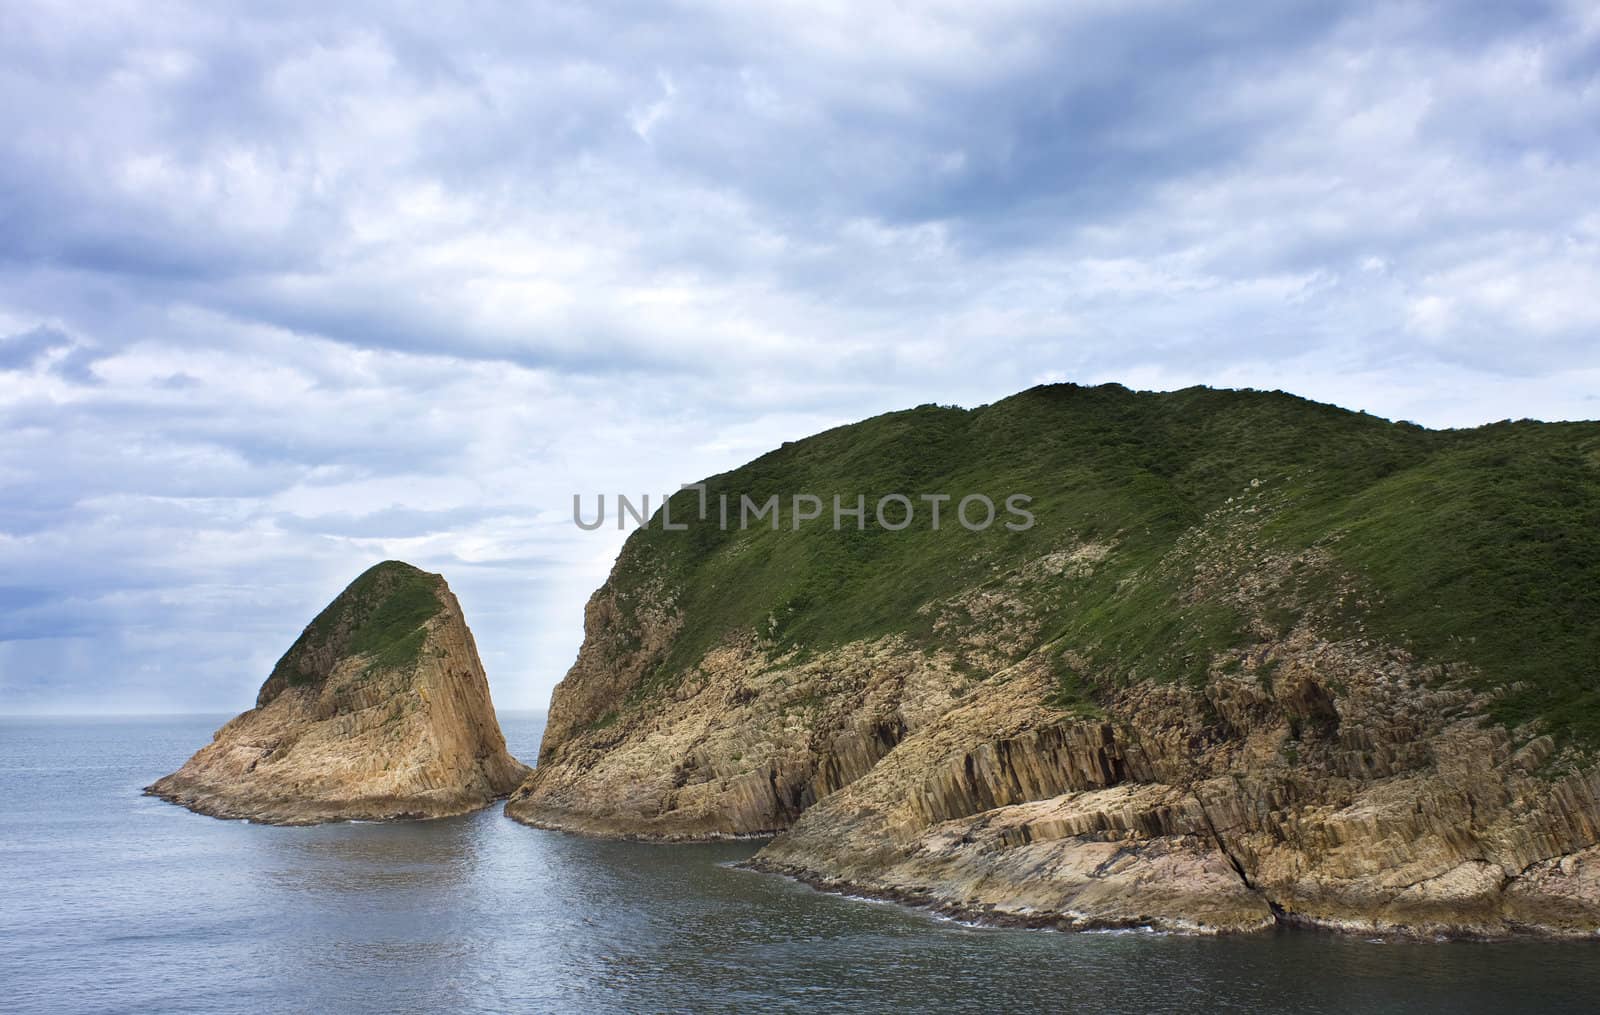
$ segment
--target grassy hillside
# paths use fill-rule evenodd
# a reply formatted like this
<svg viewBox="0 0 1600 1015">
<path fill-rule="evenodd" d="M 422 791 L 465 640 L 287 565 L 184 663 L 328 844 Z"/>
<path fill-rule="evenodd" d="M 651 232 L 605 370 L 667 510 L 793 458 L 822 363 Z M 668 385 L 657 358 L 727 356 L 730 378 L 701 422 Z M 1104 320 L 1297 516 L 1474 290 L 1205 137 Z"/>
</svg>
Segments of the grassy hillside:
<svg viewBox="0 0 1600 1015">
<path fill-rule="evenodd" d="M 1228 595 L 1196 595 L 1197 582 L 1248 581 L 1259 559 L 1316 553 L 1334 566 L 1293 567 L 1269 610 L 1270 623 L 1285 630 L 1310 609 L 1327 622 L 1408 646 L 1427 660 L 1455 664 L 1464 679 L 1501 689 L 1496 717 L 1513 725 L 1535 720 L 1562 737 L 1600 745 L 1600 424 L 1503 423 L 1471 430 L 1432 431 L 1275 393 L 1194 389 L 1139 394 L 1117 386 L 1044 386 L 972 411 L 931 405 L 885 415 L 797 441 L 708 482 L 712 518 L 698 522 L 698 497 L 692 490 L 672 498 L 673 521 L 690 521 L 689 532 L 663 532 L 659 520 L 631 535 L 612 581 L 624 597 L 658 577 L 676 590 L 686 623 L 670 652 L 640 693 L 674 682 L 710 648 L 729 636 L 755 631 L 776 650 L 818 648 L 892 632 L 937 641 L 928 605 L 991 581 L 1060 548 L 1096 542 L 1113 548 L 1093 574 L 1047 582 L 1028 604 L 1040 621 L 1036 644 L 1091 663 L 1086 673 L 1062 666 L 1063 701 L 1090 699 L 1110 681 L 1203 679 L 1216 660 L 1264 636 Z M 1001 509 L 996 523 L 979 533 L 954 524 L 955 501 L 944 504 L 941 530 L 928 527 L 924 503 L 910 528 L 885 532 L 871 518 L 873 503 L 889 493 L 987 494 Z M 868 528 L 832 531 L 831 511 L 793 531 L 788 499 L 794 493 L 868 498 Z M 783 498 L 782 528 L 736 529 L 739 495 Z M 1005 529 L 1004 497 L 1027 493 L 1036 524 L 1025 532 Z M 717 528 L 716 497 L 730 493 L 736 520 L 729 532 Z"/>
<path fill-rule="evenodd" d="M 344 657 L 358 654 L 371 656 L 369 669 L 403 667 L 415 662 L 427 635 L 423 625 L 443 608 L 437 592 L 439 578 L 401 561 L 385 561 L 366 570 L 312 620 L 288 651 L 280 659 L 258 697 L 258 704 L 268 700 L 285 686 L 297 686 L 324 679 L 332 665 Z"/>
</svg>

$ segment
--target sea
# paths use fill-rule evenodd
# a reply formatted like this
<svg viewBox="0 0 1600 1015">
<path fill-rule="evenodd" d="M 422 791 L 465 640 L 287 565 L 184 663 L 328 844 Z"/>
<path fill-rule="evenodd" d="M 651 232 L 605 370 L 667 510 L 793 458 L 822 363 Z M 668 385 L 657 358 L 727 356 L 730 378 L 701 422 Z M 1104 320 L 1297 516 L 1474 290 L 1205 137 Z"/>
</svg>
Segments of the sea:
<svg viewBox="0 0 1600 1015">
<path fill-rule="evenodd" d="M 1300 929 L 1237 937 L 1203 938 L 1138 932 L 1068 933 L 969 926 L 903 906 L 825 894 L 786 879 L 738 868 L 761 844 L 660 845 L 596 840 L 528 828 L 505 818 L 499 804 L 470 816 L 432 821 L 277 827 L 205 817 L 140 794 L 143 786 L 180 765 L 228 717 L 0 718 L 0 1012 L 1095 1012 L 1593 1012 L 1600 1009 L 1600 942 L 1447 942 L 1382 940 Z M 500 719 L 513 754 L 532 761 L 543 727 L 542 714 L 508 713 Z"/>
</svg>

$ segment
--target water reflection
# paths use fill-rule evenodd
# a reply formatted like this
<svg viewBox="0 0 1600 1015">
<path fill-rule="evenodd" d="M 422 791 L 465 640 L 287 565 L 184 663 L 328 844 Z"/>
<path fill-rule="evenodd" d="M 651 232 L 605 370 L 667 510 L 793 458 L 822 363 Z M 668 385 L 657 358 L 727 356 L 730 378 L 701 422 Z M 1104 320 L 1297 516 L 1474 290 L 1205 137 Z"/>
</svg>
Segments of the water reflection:
<svg viewBox="0 0 1600 1015">
<path fill-rule="evenodd" d="M 1600 954 L 1591 943 L 1377 944 L 1330 934 L 1287 932 L 1233 939 L 1067 934 L 970 928 L 892 906 L 851 901 L 726 866 L 756 849 L 755 843 L 671 847 L 587 840 L 519 826 L 498 809 L 435 822 L 276 828 L 204 818 L 136 794 L 149 778 L 175 767 L 217 724 L 203 720 L 161 724 L 94 724 L 0 731 L 0 974 L 6 1010 L 39 1011 L 746 1011 L 1037 1010 L 1098 1012 L 1198 1009 L 1253 1012 L 1592 1010 L 1595 996 L 1586 973 Z M 507 721 L 513 754 L 532 756 L 537 726 Z"/>
<path fill-rule="evenodd" d="M 255 831 L 262 841 L 264 875 L 272 890 L 310 893 L 419 892 L 424 894 L 467 884 L 475 875 L 481 836 L 475 829 L 476 814 L 424 822 L 387 823 L 353 823 L 297 828 L 258 827 Z"/>
</svg>

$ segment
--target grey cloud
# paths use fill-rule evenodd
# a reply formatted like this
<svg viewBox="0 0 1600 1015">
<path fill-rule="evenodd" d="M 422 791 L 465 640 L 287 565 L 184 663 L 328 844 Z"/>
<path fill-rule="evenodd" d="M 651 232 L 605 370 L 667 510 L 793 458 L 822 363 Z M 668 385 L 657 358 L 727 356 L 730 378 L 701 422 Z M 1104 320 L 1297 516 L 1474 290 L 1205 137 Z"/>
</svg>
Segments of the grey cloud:
<svg viewBox="0 0 1600 1015">
<path fill-rule="evenodd" d="M 707 4 L 480 5 L 469 18 L 424 8 L 296 2 L 265 7 L 95 10 L 43 3 L 8 7 L 0 56 L 0 451 L 1 688 L 36 702 L 94 699 L 234 707 L 314 609 L 372 560 L 394 554 L 445 570 L 464 599 L 500 689 L 535 705 L 575 650 L 583 603 L 616 541 L 579 539 L 561 520 L 574 490 L 657 490 L 723 470 L 800 432 L 924 401 L 983 403 L 1050 376 L 1167 387 L 1208 381 L 1281 387 L 1429 422 L 1591 412 L 1600 369 L 1592 291 L 1600 284 L 1600 28 L 1578 3 L 1265 4 L 892 6 L 876 12 Z"/>
<path fill-rule="evenodd" d="M 49 371 L 65 379 L 81 385 L 90 385 L 100 383 L 92 367 L 104 355 L 78 342 L 58 329 L 46 326 L 42 326 L 0 340 L 0 369 L 24 369 L 45 364 Z"/>
<path fill-rule="evenodd" d="M 507 513 L 507 507 L 493 508 L 465 508 L 440 511 L 423 511 L 395 505 L 383 509 L 359 514 L 345 513 L 306 516 L 283 514 L 274 517 L 275 525 L 286 530 L 354 538 L 394 538 L 413 537 L 457 530 L 473 522 Z"/>
<path fill-rule="evenodd" d="M 45 326 L 40 326 L 24 332 L 0 338 L 0 369 L 14 370 L 31 367 L 46 354 L 54 350 L 70 346 L 72 342 L 68 336 L 56 329 Z"/>
</svg>

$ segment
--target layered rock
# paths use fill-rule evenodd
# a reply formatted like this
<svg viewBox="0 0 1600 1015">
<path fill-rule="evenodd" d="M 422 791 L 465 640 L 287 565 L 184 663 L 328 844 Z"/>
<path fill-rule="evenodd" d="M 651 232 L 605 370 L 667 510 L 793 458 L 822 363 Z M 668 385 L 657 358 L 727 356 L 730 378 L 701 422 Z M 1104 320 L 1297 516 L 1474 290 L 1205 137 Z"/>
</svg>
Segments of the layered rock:
<svg viewBox="0 0 1600 1015">
<path fill-rule="evenodd" d="M 1428 688 L 1405 682 L 1403 663 L 1382 663 L 1358 645 L 1325 643 L 1301 634 L 1276 647 L 1273 661 L 1309 680 L 1353 679 L 1334 700 L 1341 721 L 1315 735 L 1292 730 L 1303 689 L 1286 680 L 1273 698 L 1249 674 L 1203 689 L 1133 689 L 1113 706 L 1117 722 L 1065 716 L 1033 705 L 1048 682 L 1040 667 L 1027 662 L 996 678 L 1000 686 L 980 703 L 958 707 L 911 736 L 867 775 L 809 810 L 756 857 L 755 865 L 836 889 L 915 901 L 964 917 L 1070 928 L 1147 925 L 1170 930 L 1235 931 L 1263 927 L 1277 919 L 1349 930 L 1427 935 L 1495 936 L 1527 931 L 1588 936 L 1600 928 L 1594 844 L 1600 837 L 1600 778 L 1593 769 L 1557 775 L 1538 770 L 1549 748 L 1539 740 L 1514 753 L 1507 734 L 1428 702 Z"/>
<path fill-rule="evenodd" d="M 1529 931 L 1581 936 L 1600 930 L 1600 772 L 1557 757 L 1547 736 L 1516 742 L 1508 729 L 1483 722 L 1484 699 L 1398 648 L 1366 639 L 1329 637 L 1309 623 L 1217 661 L 1203 684 L 1134 683 L 1091 708 L 1051 705 L 1063 659 L 1048 647 L 976 680 L 944 653 L 893 636 L 794 658 L 752 639 L 714 649 L 676 686 L 630 702 L 627 691 L 656 666 L 678 623 L 670 608 L 619 608 L 609 584 L 591 602 L 586 642 L 556 701 L 539 769 L 513 796 L 506 813 L 527 823 L 594 834 L 671 840 L 779 834 L 752 863 L 826 888 L 916 902 L 965 918 L 1065 928 L 1148 926 L 1180 932 L 1237 932 L 1288 921 L 1366 932 L 1490 936 Z M 643 614 L 655 629 L 624 635 L 606 625 Z M 1059 551 L 1022 569 L 1038 576 L 1081 551 Z M 584 693 L 592 674 L 606 675 L 608 694 Z M 1003 631 L 991 624 L 973 635 L 991 642 Z M 625 666 L 609 654 L 625 645 Z"/>
<path fill-rule="evenodd" d="M 810 805 L 870 770 L 908 732 L 939 713 L 962 678 L 945 661 L 924 658 L 897 639 L 861 644 L 801 662 L 774 662 L 749 642 L 708 652 L 690 681 L 652 702 L 651 710 L 609 708 L 599 715 L 575 713 L 573 698 L 557 692 L 550 716 L 570 731 L 564 740 L 546 733 L 539 767 L 506 803 L 508 816 L 541 827 L 608 836 L 673 840 L 764 836 L 786 828 Z M 587 642 L 573 671 L 582 674 L 595 664 L 593 642 Z"/>
<path fill-rule="evenodd" d="M 1436 435 L 1265 396 L 1146 395 L 1037 391 L 973 414 L 969 429 L 932 406 L 789 445 L 712 485 L 818 491 L 819 469 L 858 490 L 880 475 L 916 475 L 926 456 L 961 478 L 1005 460 L 1020 484 L 1057 484 L 1047 537 L 808 535 L 797 526 L 738 533 L 639 531 L 590 605 L 580 657 L 555 694 L 538 770 L 511 798 L 506 813 L 529 824 L 595 834 L 665 840 L 776 835 L 751 862 L 823 887 L 914 902 L 970 919 L 1072 928 L 1147 926 L 1186 932 L 1242 932 L 1286 921 L 1362 932 L 1475 936 L 1600 933 L 1600 771 L 1581 737 L 1596 618 L 1577 608 L 1600 561 L 1582 526 L 1600 446 L 1594 427 Z M 1414 525 L 1420 511 L 1444 511 L 1438 482 L 1498 511 L 1482 528 L 1470 511 L 1452 515 L 1486 554 L 1514 544 L 1524 557 L 1497 556 L 1494 582 L 1446 531 Z M 1505 503 L 1485 476 L 1511 467 L 1525 438 L 1547 470 Z M 1487 601 L 1523 618 L 1521 630 L 1440 623 L 1448 602 L 1481 611 Z M 1526 581 L 1533 559 L 1564 567 L 1550 615 L 1529 616 L 1544 591 Z M 1227 477 L 1241 454 L 1290 463 L 1273 479 Z M 1559 647 L 1530 666 L 1502 646 L 1535 650 Z M 1427 637 L 1413 639 L 1385 613 L 1393 606 Z M 1232 412 L 1263 413 L 1272 430 L 1240 425 Z"/>
<path fill-rule="evenodd" d="M 509 755 L 492 706 L 487 680 L 459 604 L 442 577 L 394 560 L 370 568 L 319 614 L 279 662 L 258 693 L 256 707 L 231 720 L 179 770 L 154 782 L 146 792 L 205 814 L 282 824 L 439 817 L 469 812 L 509 793 L 530 771 Z"/>
</svg>

